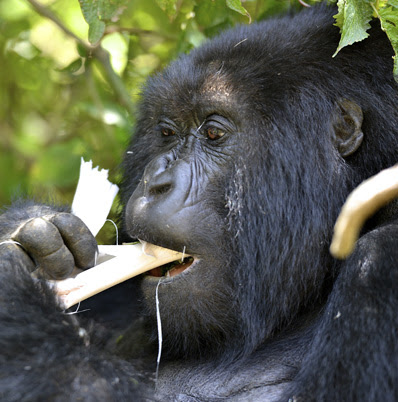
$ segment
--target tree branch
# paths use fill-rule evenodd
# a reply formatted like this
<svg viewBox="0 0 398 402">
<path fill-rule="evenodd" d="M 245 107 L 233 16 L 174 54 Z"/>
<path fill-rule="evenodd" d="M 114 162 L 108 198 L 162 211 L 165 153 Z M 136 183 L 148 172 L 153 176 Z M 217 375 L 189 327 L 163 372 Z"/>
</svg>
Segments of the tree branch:
<svg viewBox="0 0 398 402">
<path fill-rule="evenodd" d="M 93 49 L 92 54 L 96 60 L 98 60 L 108 81 L 119 101 L 126 109 L 130 115 L 135 115 L 135 107 L 127 90 L 120 76 L 116 74 L 110 62 L 110 57 L 109 53 L 99 45 Z"/>
<path fill-rule="evenodd" d="M 86 49 L 87 53 L 96 59 L 100 64 L 109 84 L 113 90 L 118 100 L 126 109 L 131 116 L 135 113 L 135 107 L 123 82 L 113 69 L 110 62 L 110 57 L 108 52 L 99 45 L 93 46 L 86 42 L 80 38 L 67 28 L 63 22 L 50 10 L 35 0 L 27 0 L 37 13 L 53 22 L 67 35 L 75 39 L 80 45 Z"/>
</svg>

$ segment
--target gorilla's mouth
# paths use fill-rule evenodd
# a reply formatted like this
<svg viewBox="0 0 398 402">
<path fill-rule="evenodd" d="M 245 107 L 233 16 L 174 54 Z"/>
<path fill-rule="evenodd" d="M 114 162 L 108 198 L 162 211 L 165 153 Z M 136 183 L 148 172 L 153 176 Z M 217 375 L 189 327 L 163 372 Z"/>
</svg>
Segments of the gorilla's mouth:
<svg viewBox="0 0 398 402">
<path fill-rule="evenodd" d="M 178 275 L 190 267 L 194 261 L 193 257 L 187 257 L 182 260 L 180 260 L 157 267 L 145 273 L 149 276 L 156 277 L 173 277 Z"/>
</svg>

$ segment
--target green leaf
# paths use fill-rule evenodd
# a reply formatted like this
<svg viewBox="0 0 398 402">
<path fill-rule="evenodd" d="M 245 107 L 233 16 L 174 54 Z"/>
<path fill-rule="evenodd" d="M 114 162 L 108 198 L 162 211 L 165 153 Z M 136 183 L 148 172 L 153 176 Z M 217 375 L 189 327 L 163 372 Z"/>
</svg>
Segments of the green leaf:
<svg viewBox="0 0 398 402">
<path fill-rule="evenodd" d="M 393 8 L 397 7 L 394 5 L 393 7 L 391 6 L 380 9 L 378 13 L 380 20 L 382 29 L 386 32 L 387 35 L 390 40 L 395 53 L 394 59 L 394 63 L 393 72 L 395 80 L 398 82 L 398 56 L 397 58 L 398 52 L 398 13 L 396 9 Z"/>
<path fill-rule="evenodd" d="M 163 11 L 167 14 L 169 18 L 173 18 L 176 16 L 177 12 L 177 0 L 156 0 L 156 2 Z"/>
<path fill-rule="evenodd" d="M 97 2 L 94 0 L 79 0 L 79 1 L 84 18 L 88 24 L 90 24 L 94 21 L 98 19 L 98 13 L 97 15 L 98 6 Z"/>
<path fill-rule="evenodd" d="M 341 36 L 340 42 L 334 56 L 344 47 L 363 40 L 370 35 L 366 32 L 370 27 L 369 21 L 372 19 L 373 9 L 370 3 L 366 0 L 338 0 L 338 14 L 334 16 L 336 20 L 336 25 L 340 28 Z"/>
<path fill-rule="evenodd" d="M 197 47 L 201 45 L 206 39 L 204 35 L 199 29 L 195 21 L 191 21 L 188 25 L 186 31 L 186 39 L 193 47 Z"/>
<path fill-rule="evenodd" d="M 89 25 L 89 41 L 93 44 L 97 43 L 102 37 L 105 31 L 106 23 L 111 21 L 114 22 L 119 19 L 120 14 L 124 11 L 127 0 L 79 0 L 79 1 L 84 18 Z"/>
<path fill-rule="evenodd" d="M 226 4 L 228 7 L 229 8 L 239 13 L 248 17 L 249 19 L 249 23 L 251 23 L 251 17 L 247 10 L 242 6 L 242 4 L 241 0 L 226 0 Z"/>
<path fill-rule="evenodd" d="M 87 51 L 87 50 L 82 44 L 78 43 L 77 44 L 76 46 L 79 56 L 83 57 L 81 58 L 86 58 L 88 56 Z"/>
<path fill-rule="evenodd" d="M 212 27 L 221 23 L 228 19 L 228 14 L 225 7 L 225 0 L 202 0 L 196 4 L 194 9 L 195 15 L 195 19 L 198 24 L 206 28 Z"/>
<path fill-rule="evenodd" d="M 397 8 L 398 8 L 398 0 L 388 0 L 388 4 L 386 5 L 391 6 Z"/>
<path fill-rule="evenodd" d="M 67 66 L 57 71 L 70 73 L 72 74 L 76 72 L 81 68 L 83 64 L 83 60 L 80 58 L 78 58 L 78 59 L 74 61 Z"/>
<path fill-rule="evenodd" d="M 98 1 L 98 14 L 102 21 L 103 20 L 111 20 L 115 13 L 118 7 L 120 2 L 117 2 L 114 4 L 108 0 L 109 1 L 107 1 L 102 0 Z"/>
<path fill-rule="evenodd" d="M 95 44 L 101 39 L 104 33 L 106 25 L 103 21 L 97 20 L 93 20 L 89 25 L 88 39 L 90 43 Z"/>
</svg>

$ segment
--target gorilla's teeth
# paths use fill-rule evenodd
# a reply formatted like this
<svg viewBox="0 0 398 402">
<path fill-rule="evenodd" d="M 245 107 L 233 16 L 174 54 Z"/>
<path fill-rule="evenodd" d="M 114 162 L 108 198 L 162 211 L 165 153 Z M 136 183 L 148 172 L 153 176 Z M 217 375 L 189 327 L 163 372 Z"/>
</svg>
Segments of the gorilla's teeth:
<svg viewBox="0 0 398 402">
<path fill-rule="evenodd" d="M 174 267 L 170 270 L 167 272 L 166 276 L 173 277 L 178 275 L 183 272 L 191 266 L 193 262 L 193 258 L 191 257 L 187 259 L 185 263 L 182 263 Z"/>
<path fill-rule="evenodd" d="M 187 269 L 193 263 L 194 259 L 186 255 L 184 256 L 185 262 L 181 259 L 164 265 L 164 266 L 157 267 L 147 272 L 148 276 L 159 277 L 173 277 L 178 275 Z"/>
</svg>

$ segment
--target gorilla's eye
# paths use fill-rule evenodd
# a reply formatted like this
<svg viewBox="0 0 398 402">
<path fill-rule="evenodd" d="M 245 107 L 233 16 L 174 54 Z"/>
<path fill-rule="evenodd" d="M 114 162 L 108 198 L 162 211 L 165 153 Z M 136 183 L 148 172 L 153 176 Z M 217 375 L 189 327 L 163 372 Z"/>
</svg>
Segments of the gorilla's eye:
<svg viewBox="0 0 398 402">
<path fill-rule="evenodd" d="M 173 129 L 165 127 L 162 127 L 161 130 L 161 134 L 165 136 L 171 136 L 175 135 L 175 131 Z"/>
<path fill-rule="evenodd" d="M 205 133 L 208 139 L 209 138 L 211 140 L 216 140 L 224 136 L 225 132 L 222 130 L 218 128 L 210 126 L 205 129 Z"/>
</svg>

